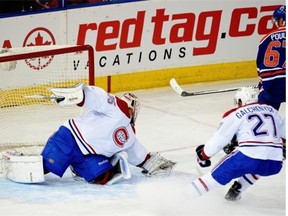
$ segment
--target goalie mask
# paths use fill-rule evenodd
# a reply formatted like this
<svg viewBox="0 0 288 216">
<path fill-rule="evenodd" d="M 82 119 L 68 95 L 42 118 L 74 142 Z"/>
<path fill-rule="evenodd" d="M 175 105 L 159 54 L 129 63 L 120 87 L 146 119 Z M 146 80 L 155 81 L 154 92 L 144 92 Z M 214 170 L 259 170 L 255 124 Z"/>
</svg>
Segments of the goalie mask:
<svg viewBox="0 0 288 216">
<path fill-rule="evenodd" d="M 239 88 L 236 93 L 234 99 L 234 105 L 239 107 L 245 105 L 249 103 L 257 102 L 258 98 L 258 90 L 256 88 L 252 87 L 241 87 L 243 88 Z"/>
<path fill-rule="evenodd" d="M 136 121 L 138 114 L 140 110 L 140 103 L 137 96 L 132 93 L 126 93 L 120 98 L 127 103 L 128 107 L 131 111 L 131 124 L 133 124 L 134 125 Z"/>
</svg>

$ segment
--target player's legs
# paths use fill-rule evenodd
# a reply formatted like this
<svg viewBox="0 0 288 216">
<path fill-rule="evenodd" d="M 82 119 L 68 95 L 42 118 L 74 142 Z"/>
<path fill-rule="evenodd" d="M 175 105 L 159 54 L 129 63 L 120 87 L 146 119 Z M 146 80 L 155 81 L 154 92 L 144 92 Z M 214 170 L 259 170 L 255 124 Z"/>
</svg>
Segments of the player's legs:
<svg viewBox="0 0 288 216">
<path fill-rule="evenodd" d="M 109 172 L 113 167 L 108 158 L 102 155 L 98 155 L 97 154 L 93 155 L 87 155 L 81 158 L 82 157 L 77 157 L 72 161 L 71 165 L 76 172 L 88 182 L 91 182 L 92 180 L 96 180 L 95 183 L 97 183 L 101 184 L 102 181 L 104 185 L 108 180 L 109 180 L 112 175 L 113 174 Z M 96 181 L 99 180 L 99 182 Z"/>
<path fill-rule="evenodd" d="M 44 170 L 47 172 L 51 172 L 61 177 L 62 177 L 67 168 L 72 165 L 75 171 L 88 182 L 93 180 L 97 177 L 103 174 L 107 171 L 113 168 L 107 157 L 100 155 L 83 155 L 70 131 L 65 127 L 61 126 L 58 131 L 51 136 L 46 144 L 42 153 Z"/>
<path fill-rule="evenodd" d="M 241 177 L 236 181 L 233 184 L 229 189 L 226 195 L 225 194 L 225 199 L 231 201 L 239 200 L 241 197 L 241 193 L 254 184 L 259 178 L 259 176 L 257 175 L 247 174 Z"/>
<path fill-rule="evenodd" d="M 201 195 L 221 185 L 225 185 L 234 179 L 245 175 L 250 173 L 257 174 L 263 176 L 267 176 L 276 174 L 281 171 L 282 165 L 282 161 L 261 160 L 255 159 L 248 157 L 240 152 L 241 151 L 237 151 L 230 154 L 225 157 L 213 168 L 211 173 L 209 173 L 193 181 L 189 186 L 188 190 L 195 195 Z"/>
<path fill-rule="evenodd" d="M 54 173 L 60 177 L 62 177 L 64 173 L 68 167 L 71 163 L 73 156 L 72 151 L 73 153 L 73 148 L 77 145 L 72 135 L 69 130 L 65 127 L 61 126 L 58 131 L 53 134 L 48 140 L 41 154 L 43 158 L 43 164 L 45 172 L 45 173 L 50 172 Z"/>
<path fill-rule="evenodd" d="M 223 158 L 219 163 L 212 171 L 212 177 L 218 182 L 223 185 L 225 185 L 233 179 L 243 176 L 247 174 L 251 174 L 263 176 L 268 176 L 273 175 L 279 173 L 282 168 L 282 161 L 263 160 L 251 158 L 245 155 L 239 151 L 237 151 Z"/>
<path fill-rule="evenodd" d="M 220 184 L 212 177 L 211 172 L 209 172 L 203 176 L 194 180 L 191 184 L 189 184 L 186 190 L 187 194 L 190 198 L 194 198 L 202 195 L 222 185 Z"/>
</svg>

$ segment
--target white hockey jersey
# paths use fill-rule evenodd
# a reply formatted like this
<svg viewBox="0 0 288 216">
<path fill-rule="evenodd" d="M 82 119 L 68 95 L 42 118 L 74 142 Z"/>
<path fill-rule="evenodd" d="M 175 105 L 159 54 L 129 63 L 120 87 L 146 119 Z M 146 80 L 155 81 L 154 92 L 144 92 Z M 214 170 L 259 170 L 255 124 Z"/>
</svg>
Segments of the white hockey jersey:
<svg viewBox="0 0 288 216">
<path fill-rule="evenodd" d="M 254 103 L 238 108 L 232 109 L 224 114 L 219 127 L 215 133 L 207 143 L 204 148 L 204 153 L 209 157 L 211 157 L 221 150 L 231 141 L 232 137 L 236 134 L 239 146 L 238 150 L 249 157 L 257 159 L 268 159 L 280 161 L 283 159 L 282 149 L 283 145 L 281 138 L 286 139 L 286 119 L 280 116 L 279 112 L 269 105 Z"/>
<path fill-rule="evenodd" d="M 137 140 L 135 136 L 134 129 L 130 124 L 130 116 L 127 103 L 115 96 L 108 93 L 99 87 L 91 86 L 83 86 L 84 96 L 84 102 L 83 107 L 89 110 L 79 118 L 70 119 L 64 123 L 64 126 L 68 128 L 72 133 L 80 149 L 84 155 L 91 154 L 100 154 L 109 157 L 120 151 L 126 150 L 130 148 L 134 145 L 138 145 L 137 148 L 141 157 L 139 160 L 135 158 L 135 164 L 143 159 L 147 153 L 146 149 Z"/>
</svg>

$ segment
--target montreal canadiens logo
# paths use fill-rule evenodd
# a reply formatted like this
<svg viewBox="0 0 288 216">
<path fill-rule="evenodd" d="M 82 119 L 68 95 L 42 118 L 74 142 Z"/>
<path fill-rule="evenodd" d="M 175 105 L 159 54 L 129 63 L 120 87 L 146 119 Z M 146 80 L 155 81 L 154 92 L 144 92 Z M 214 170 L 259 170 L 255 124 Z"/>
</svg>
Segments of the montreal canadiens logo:
<svg viewBox="0 0 288 216">
<path fill-rule="evenodd" d="M 129 138 L 128 131 L 127 132 L 126 128 L 122 127 L 120 128 L 118 128 L 113 134 L 113 138 L 116 145 L 120 147 L 123 147 L 125 143 L 126 143 Z"/>
<path fill-rule="evenodd" d="M 48 29 L 41 27 L 32 30 L 26 37 L 23 43 L 23 47 L 29 47 L 46 46 L 55 45 L 56 41 L 53 35 Z M 39 70 L 43 69 L 48 66 L 51 62 L 55 56 L 51 55 L 53 56 L 46 56 L 29 59 L 25 59 L 26 64 L 31 68 L 35 70 Z"/>
</svg>

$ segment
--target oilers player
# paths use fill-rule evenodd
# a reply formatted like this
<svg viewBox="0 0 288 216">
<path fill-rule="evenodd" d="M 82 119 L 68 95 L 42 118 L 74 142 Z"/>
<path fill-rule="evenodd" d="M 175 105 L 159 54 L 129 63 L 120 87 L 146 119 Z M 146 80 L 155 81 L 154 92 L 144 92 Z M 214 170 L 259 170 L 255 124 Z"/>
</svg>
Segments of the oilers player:
<svg viewBox="0 0 288 216">
<path fill-rule="evenodd" d="M 60 106 L 66 106 L 75 105 L 82 106 L 88 110 L 88 111 L 78 118 L 69 119 L 50 137 L 45 146 L 42 153 L 44 169 L 45 173 L 52 172 L 58 176 L 62 177 L 66 169 L 70 166 L 75 174 L 85 179 L 87 182 L 99 184 L 112 184 L 117 182 L 122 179 L 127 179 L 131 177 L 128 163 L 143 169 L 143 173 L 147 175 L 152 175 L 162 173 L 169 173 L 175 165 L 175 163 L 164 158 L 157 153 L 149 153 L 139 140 L 135 137 L 135 124 L 140 108 L 140 103 L 137 97 L 131 93 L 127 93 L 121 98 L 108 93 L 99 87 L 91 86 L 87 86 L 79 84 L 70 88 L 51 88 L 50 90 Z"/>
<path fill-rule="evenodd" d="M 223 157 L 217 165 L 209 172 L 203 176 L 193 181 L 188 187 L 188 192 L 196 197 L 205 193 L 217 187 L 225 185 L 234 179 L 243 177 L 249 174 L 249 178 L 274 175 L 280 172 L 283 162 L 282 151 L 283 147 L 282 138 L 286 139 L 286 119 L 281 117 L 278 111 L 269 105 L 257 103 L 257 91 L 251 87 L 243 87 L 238 90 L 235 96 L 235 103 L 239 106 L 225 113 L 219 127 L 215 133 L 205 145 L 201 145 L 196 148 L 197 160 L 201 167 L 207 167 L 211 165 L 210 158 L 223 149 L 236 133 L 239 146 L 231 153 Z M 228 200 L 235 200 L 240 197 L 241 190 L 241 185 L 238 181 L 240 185 L 237 189 L 237 193 L 233 193 L 235 190 L 228 192 L 225 198 Z"/>
<path fill-rule="evenodd" d="M 276 9 L 273 14 L 272 20 L 277 28 L 263 37 L 259 45 L 256 62 L 257 66 L 257 70 L 260 81 L 259 82 L 259 88 L 260 92 L 258 98 L 258 103 L 265 103 L 270 105 L 279 110 L 280 106 L 282 102 L 286 102 L 286 6 L 284 5 Z"/>
</svg>

